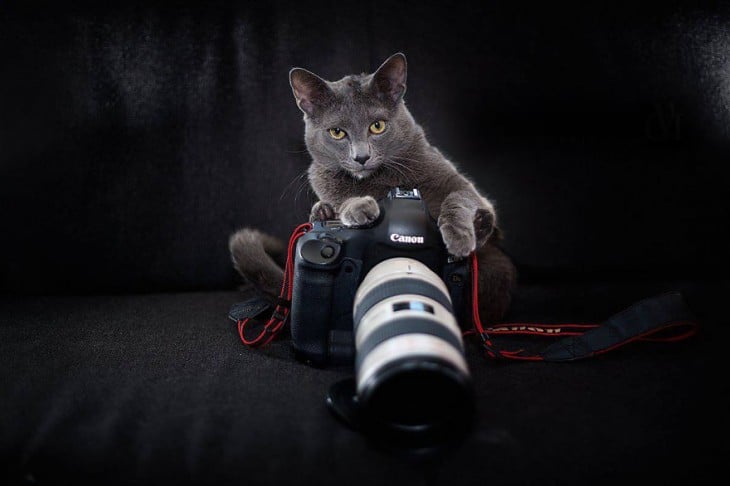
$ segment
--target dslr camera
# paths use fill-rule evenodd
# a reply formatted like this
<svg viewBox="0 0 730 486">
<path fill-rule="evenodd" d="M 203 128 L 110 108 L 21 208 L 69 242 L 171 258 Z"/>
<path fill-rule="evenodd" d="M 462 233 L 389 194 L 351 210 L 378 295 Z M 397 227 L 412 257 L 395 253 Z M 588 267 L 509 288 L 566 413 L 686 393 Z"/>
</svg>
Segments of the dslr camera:
<svg viewBox="0 0 730 486">
<path fill-rule="evenodd" d="M 464 408 L 471 398 L 471 379 L 465 356 L 462 332 L 467 321 L 471 287 L 468 260 L 453 258 L 448 254 L 437 225 L 417 188 L 403 189 L 395 187 L 379 202 L 380 212 L 378 219 L 364 227 L 346 227 L 338 220 L 315 222 L 311 230 L 298 239 L 295 252 L 290 323 L 293 349 L 298 359 L 316 366 L 354 365 L 356 401 L 389 426 L 407 429 L 417 429 L 436 423 Z"/>
</svg>

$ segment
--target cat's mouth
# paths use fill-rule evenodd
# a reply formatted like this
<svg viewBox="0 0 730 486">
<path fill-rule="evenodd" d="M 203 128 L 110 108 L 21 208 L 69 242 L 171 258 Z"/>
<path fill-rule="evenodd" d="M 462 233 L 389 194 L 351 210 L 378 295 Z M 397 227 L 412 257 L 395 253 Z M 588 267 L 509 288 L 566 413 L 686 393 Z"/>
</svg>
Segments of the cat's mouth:
<svg viewBox="0 0 730 486">
<path fill-rule="evenodd" d="M 349 164 L 345 167 L 347 171 L 351 174 L 351 176 L 358 180 L 364 179 L 370 176 L 379 169 L 381 165 L 379 161 L 373 160 L 371 163 L 370 161 L 363 165 L 354 166 Z"/>
<path fill-rule="evenodd" d="M 360 179 L 361 180 L 370 176 L 377 168 L 361 168 L 357 169 L 351 169 L 350 172 L 356 179 Z"/>
</svg>

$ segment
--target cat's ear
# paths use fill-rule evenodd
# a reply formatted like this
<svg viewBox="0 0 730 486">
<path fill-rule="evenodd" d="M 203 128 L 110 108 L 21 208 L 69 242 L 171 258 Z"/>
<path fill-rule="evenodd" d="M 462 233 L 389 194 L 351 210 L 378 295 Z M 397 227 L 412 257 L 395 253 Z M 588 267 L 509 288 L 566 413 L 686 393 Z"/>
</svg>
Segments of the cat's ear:
<svg viewBox="0 0 730 486">
<path fill-rule="evenodd" d="M 315 113 L 317 109 L 327 104 L 332 94 L 332 92 L 328 86 L 326 81 L 313 73 L 301 68 L 292 68 L 289 74 L 290 83 L 297 105 L 306 115 L 311 116 Z"/>
<path fill-rule="evenodd" d="M 389 57 L 374 73 L 371 83 L 371 88 L 383 100 L 393 103 L 397 103 L 404 96 L 406 89 L 407 67 L 406 59 L 404 54 L 399 52 Z"/>
</svg>

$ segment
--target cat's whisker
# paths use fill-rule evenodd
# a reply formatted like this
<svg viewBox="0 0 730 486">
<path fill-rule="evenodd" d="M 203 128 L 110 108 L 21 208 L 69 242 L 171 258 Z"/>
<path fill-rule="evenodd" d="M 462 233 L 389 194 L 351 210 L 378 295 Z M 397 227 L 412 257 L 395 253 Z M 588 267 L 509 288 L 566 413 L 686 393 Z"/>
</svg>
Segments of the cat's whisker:
<svg viewBox="0 0 730 486">
<path fill-rule="evenodd" d="M 294 197 L 294 202 L 296 203 L 298 201 L 299 197 L 302 193 L 304 190 L 307 194 L 311 194 L 311 188 L 310 188 L 308 179 L 304 179 L 299 185 L 298 189 Z"/>
<path fill-rule="evenodd" d="M 400 165 L 404 167 L 406 167 L 412 170 L 413 168 L 403 163 L 404 162 L 419 162 L 415 159 L 407 158 L 408 157 L 396 156 L 391 156 L 389 160 L 394 163 L 398 163 Z"/>
<path fill-rule="evenodd" d="M 408 167 L 401 163 L 393 161 L 390 161 L 388 166 L 399 171 L 399 173 L 404 174 L 413 172 L 408 168 Z"/>
<path fill-rule="evenodd" d="M 415 172 L 413 168 L 408 166 L 407 165 L 392 159 L 387 159 L 383 162 L 385 166 L 399 173 L 403 177 L 409 180 L 413 176 Z"/>
<path fill-rule="evenodd" d="M 295 203 L 298 202 L 299 196 L 303 194 L 310 196 L 313 194 L 308 178 L 303 178 L 299 186 L 296 194 L 294 199 Z"/>
<path fill-rule="evenodd" d="M 401 175 L 405 175 L 402 164 L 399 164 L 395 162 L 391 161 L 385 161 L 383 165 L 384 165 L 388 168 L 393 170 L 397 172 Z"/>
<path fill-rule="evenodd" d="M 403 173 L 401 170 L 394 167 L 389 167 L 394 173 L 398 174 L 397 182 L 393 183 L 391 181 L 390 185 L 413 185 L 411 181 L 411 179 L 408 175 Z"/>
<path fill-rule="evenodd" d="M 302 186 L 309 182 L 306 178 L 307 170 L 304 170 L 293 178 L 289 183 L 285 186 L 280 195 L 279 200 L 282 201 L 289 191 L 293 184 L 298 183 L 298 188 L 295 194 L 294 200 L 296 201 L 299 193 L 301 192 Z"/>
<path fill-rule="evenodd" d="M 400 156 L 393 156 L 392 159 L 397 160 L 401 160 L 407 162 L 411 162 L 417 164 L 423 163 L 420 160 L 406 157 Z"/>
</svg>

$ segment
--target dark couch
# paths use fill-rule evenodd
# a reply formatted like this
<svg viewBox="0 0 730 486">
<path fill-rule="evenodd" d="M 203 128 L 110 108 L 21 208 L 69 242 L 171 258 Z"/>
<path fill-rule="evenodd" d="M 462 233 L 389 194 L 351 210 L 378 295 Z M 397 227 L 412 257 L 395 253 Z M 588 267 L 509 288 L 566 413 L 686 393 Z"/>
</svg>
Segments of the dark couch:
<svg viewBox="0 0 730 486">
<path fill-rule="evenodd" d="M 729 290 L 726 228 L 730 214 L 724 172 L 730 156 L 729 9 L 723 3 L 651 2 L 634 5 L 501 2 L 432 6 L 375 2 L 158 5 L 63 7 L 8 1 L 0 7 L 0 324 L 0 455 L 2 484 L 178 484 L 613 484 L 635 480 L 655 484 L 709 484 L 720 470 L 727 424 L 728 386 L 720 371 L 729 337 L 725 304 Z M 313 198 L 302 176 L 308 164 L 301 117 L 288 86 L 287 70 L 300 65 L 330 79 L 375 68 L 396 50 L 409 58 L 408 106 L 429 135 L 496 203 L 506 236 L 504 246 L 520 270 L 519 283 L 507 322 L 598 322 L 644 297 L 679 289 L 701 322 L 698 335 L 680 343 L 635 343 L 598 357 L 573 363 L 496 362 L 485 359 L 475 342 L 468 341 L 467 356 L 477 389 L 475 422 L 466 437 L 452 448 L 431 455 L 390 448 L 344 426 L 330 414 L 323 399 L 331 384 L 350 375 L 346 368 L 315 369 L 293 359 L 288 336 L 258 351 L 241 345 L 228 307 L 251 296 L 230 266 L 227 236 L 243 224 L 257 227 L 283 238 L 306 217 Z"/>
</svg>

